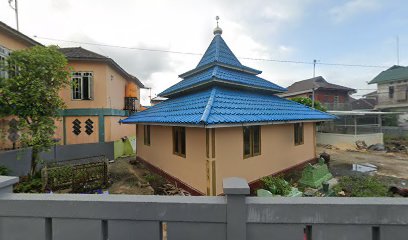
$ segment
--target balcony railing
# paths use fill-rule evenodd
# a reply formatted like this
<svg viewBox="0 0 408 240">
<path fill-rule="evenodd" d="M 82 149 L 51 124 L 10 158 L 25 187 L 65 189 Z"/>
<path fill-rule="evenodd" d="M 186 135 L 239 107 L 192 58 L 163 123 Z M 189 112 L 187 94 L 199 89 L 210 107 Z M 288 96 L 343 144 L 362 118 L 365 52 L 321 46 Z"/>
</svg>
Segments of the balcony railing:
<svg viewBox="0 0 408 240">
<path fill-rule="evenodd" d="M 132 113 L 137 111 L 138 109 L 138 104 L 139 102 L 137 97 L 125 97 L 124 100 L 124 110 L 126 110 Z"/>
<path fill-rule="evenodd" d="M 270 239 L 279 240 L 284 239 L 305 240 L 370 239 L 393 240 L 408 239 L 408 201 L 402 198 L 342 198 L 330 197 L 326 198 L 304 197 L 248 197 L 249 187 L 245 180 L 238 178 L 229 178 L 224 180 L 223 184 L 225 196 L 209 197 L 112 195 L 62 194 L 11 194 L 13 184 L 17 182 L 18 178 L 0 176 L 0 239 L 36 239 L 57 240 L 80 239 L 116 240 L 139 239 L 182 239 L 198 239 L 241 240 Z"/>
<path fill-rule="evenodd" d="M 322 103 L 322 104 L 327 110 L 338 111 L 347 111 L 352 110 L 351 104 L 349 103 Z"/>
</svg>

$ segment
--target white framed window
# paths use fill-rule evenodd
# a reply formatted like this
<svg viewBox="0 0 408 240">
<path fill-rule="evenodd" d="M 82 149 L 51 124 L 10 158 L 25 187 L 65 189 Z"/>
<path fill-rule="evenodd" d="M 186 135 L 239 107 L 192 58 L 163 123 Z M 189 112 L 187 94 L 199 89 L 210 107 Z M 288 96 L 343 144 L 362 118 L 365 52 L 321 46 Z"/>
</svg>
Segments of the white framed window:
<svg viewBox="0 0 408 240">
<path fill-rule="evenodd" d="M 73 72 L 72 75 L 72 99 L 75 100 L 92 100 L 93 98 L 92 94 L 93 92 L 93 73 L 91 72 Z"/>
<path fill-rule="evenodd" d="M 6 78 L 8 77 L 8 73 L 6 69 L 5 70 L 6 59 L 10 54 L 10 50 L 0 45 L 0 78 Z"/>
</svg>

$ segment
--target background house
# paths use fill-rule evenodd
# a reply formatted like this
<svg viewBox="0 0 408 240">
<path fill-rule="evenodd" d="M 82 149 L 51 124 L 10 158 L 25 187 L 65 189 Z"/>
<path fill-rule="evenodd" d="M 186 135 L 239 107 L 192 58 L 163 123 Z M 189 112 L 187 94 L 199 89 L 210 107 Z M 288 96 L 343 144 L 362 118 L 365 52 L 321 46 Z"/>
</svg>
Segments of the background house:
<svg viewBox="0 0 408 240">
<path fill-rule="evenodd" d="M 62 120 L 59 124 L 57 133 L 63 140 L 63 144 L 72 144 L 102 142 L 114 141 L 127 136 L 135 136 L 136 133 L 134 128 L 124 125 L 120 125 L 119 121 L 130 114 L 140 109 L 140 89 L 145 87 L 138 79 L 127 72 L 122 68 L 112 59 L 80 47 L 75 48 L 61 48 L 60 51 L 68 58 L 68 64 L 73 71 L 71 79 L 73 86 L 69 86 L 62 90 L 60 94 L 67 106 L 62 112 Z"/>
<path fill-rule="evenodd" d="M 158 95 L 168 99 L 141 112 L 136 113 L 122 122 L 137 125 L 137 157 L 152 169 L 165 175 L 183 186 L 187 186 L 197 194 L 216 195 L 222 193 L 222 178 L 240 175 L 255 185 L 262 177 L 283 171 L 316 159 L 315 122 L 333 119 L 330 115 L 274 95 L 287 90 L 258 76 L 261 71 L 242 65 L 229 48 L 221 36 L 222 31 L 217 27 L 214 31 L 215 36 L 196 68 L 180 75 L 183 80 L 165 90 Z"/>
<path fill-rule="evenodd" d="M 306 97 L 313 98 L 313 94 L 315 100 L 320 102 L 329 110 L 351 110 L 350 100 L 350 94 L 354 93 L 357 91 L 354 89 L 327 82 L 322 76 L 318 76 L 313 78 L 300 81 L 294 83 L 288 87 L 288 91 L 278 95 L 289 99 L 295 97 Z"/>
<path fill-rule="evenodd" d="M 5 62 L 5 60 L 9 55 L 12 51 L 25 49 L 31 47 L 38 45 L 43 45 L 21 33 L 12 28 L 0 21 L 0 64 Z M 10 128 L 10 122 L 14 117 L 10 116 L 8 117 L 4 117 L 0 118 L 0 149 L 5 148 L 13 148 L 13 141 L 10 141 L 8 132 Z M 7 72 L 1 69 L 0 70 L 0 78 L 7 77 Z"/>
<path fill-rule="evenodd" d="M 72 71 L 71 82 L 73 84 L 61 90 L 60 94 L 66 105 L 66 109 L 61 111 L 61 120 L 56 122 L 57 128 L 55 138 L 60 140 L 60 144 L 69 144 L 98 143 L 114 141 L 125 137 L 136 136 L 135 128 L 125 125 L 120 125 L 119 121 L 127 116 L 131 113 L 140 110 L 140 89 L 145 87 L 138 79 L 127 72 L 112 59 L 80 47 L 77 48 L 60 48 L 61 52 L 65 55 L 68 60 L 68 65 Z M 0 61 L 4 61 L 9 56 L 10 52 L 35 46 L 41 44 L 21 33 L 1 22 L 0 23 Z M 0 118 L 0 149 L 13 148 L 13 143 L 7 138 L 11 135 L 8 132 L 12 116 Z M 7 77 L 7 73 L 3 71 L 0 73 L 2 77 Z"/>
<path fill-rule="evenodd" d="M 382 111 L 403 112 L 399 116 L 399 125 L 404 127 L 408 129 L 408 67 L 395 65 L 384 71 L 383 71 L 370 81 L 369 84 L 377 84 L 377 89 L 378 103 L 375 108 Z"/>
</svg>

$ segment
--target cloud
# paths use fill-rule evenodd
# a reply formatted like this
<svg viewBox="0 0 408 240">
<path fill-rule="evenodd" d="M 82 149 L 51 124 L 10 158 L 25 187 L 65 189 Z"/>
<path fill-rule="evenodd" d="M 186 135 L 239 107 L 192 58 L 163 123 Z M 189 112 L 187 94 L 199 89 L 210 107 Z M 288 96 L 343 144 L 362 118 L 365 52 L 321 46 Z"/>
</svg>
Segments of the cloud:
<svg viewBox="0 0 408 240">
<path fill-rule="evenodd" d="M 357 15 L 361 15 L 368 12 L 372 12 L 377 10 L 380 9 L 381 4 L 376 0 L 351 0 L 342 5 L 339 5 L 334 7 L 329 10 L 329 13 L 335 23 L 339 23 L 344 22 L 352 18 Z"/>
</svg>

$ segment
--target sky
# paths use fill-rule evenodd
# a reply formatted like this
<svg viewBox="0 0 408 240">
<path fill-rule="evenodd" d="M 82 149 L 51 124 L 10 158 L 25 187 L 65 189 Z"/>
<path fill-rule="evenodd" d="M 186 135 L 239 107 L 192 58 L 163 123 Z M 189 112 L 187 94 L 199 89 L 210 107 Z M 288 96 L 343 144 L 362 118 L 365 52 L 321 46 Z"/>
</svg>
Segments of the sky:
<svg viewBox="0 0 408 240">
<path fill-rule="evenodd" d="M 46 45 L 54 44 L 63 47 L 71 47 L 80 46 L 112 58 L 126 70 L 140 79 L 146 86 L 151 88 L 152 97 L 181 80 L 178 75 L 194 68 L 200 60 L 200 55 L 170 53 L 165 51 L 171 51 L 204 54 L 213 37 L 213 30 L 216 25 L 215 16 L 220 16 L 219 26 L 224 30 L 222 36 L 234 53 L 244 65 L 263 71 L 261 77 L 284 87 L 288 86 L 297 81 L 313 77 L 313 60 L 317 59 L 316 76 L 322 75 L 329 82 L 359 89 L 354 97 L 358 98 L 377 87 L 366 83 L 382 71 L 397 63 L 397 36 L 399 40 L 399 65 L 408 65 L 408 2 L 404 0 L 229 0 L 209 0 L 205 1 L 185 0 L 113 0 L 18 0 L 20 31 L 30 37 Z M 0 20 L 10 26 L 15 27 L 15 12 L 8 6 L 8 0 L 0 0 Z M 148 106 L 150 90 L 142 90 L 141 103 Z M 377 66 L 381 67 L 351 67 L 335 65 L 324 65 L 324 63 L 333 63 Z M 307 63 L 294 63 L 246 59 L 248 58 L 304 62 Z M 133 48 L 164 50 L 164 52 L 138 50 Z"/>
</svg>

